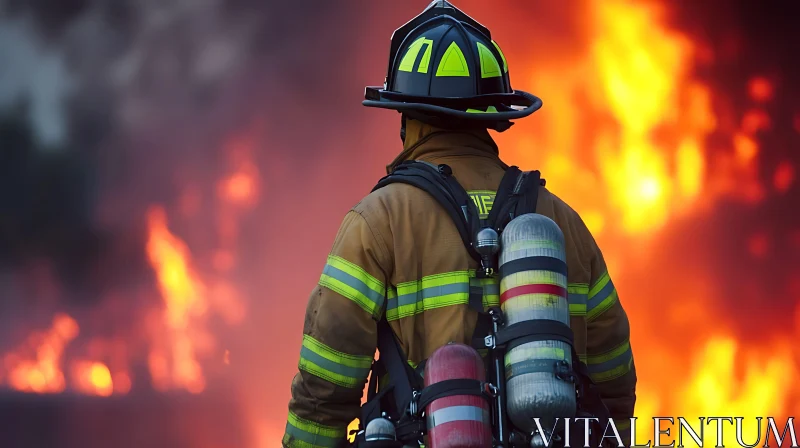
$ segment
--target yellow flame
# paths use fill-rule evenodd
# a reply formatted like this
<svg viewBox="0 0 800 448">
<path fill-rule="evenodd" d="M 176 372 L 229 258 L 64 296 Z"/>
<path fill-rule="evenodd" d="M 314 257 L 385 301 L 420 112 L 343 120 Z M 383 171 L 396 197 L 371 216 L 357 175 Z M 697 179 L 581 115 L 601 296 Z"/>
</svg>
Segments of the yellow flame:
<svg viewBox="0 0 800 448">
<path fill-rule="evenodd" d="M 73 364 L 73 381 L 77 391 L 87 394 L 103 396 L 110 396 L 115 390 L 114 384 L 110 370 L 104 363 L 88 361 L 75 361 Z"/>
<path fill-rule="evenodd" d="M 164 318 L 168 333 L 169 346 L 155 349 L 150 353 L 148 360 L 151 375 L 155 386 L 161 390 L 171 387 L 182 387 L 191 392 L 200 393 L 205 387 L 205 381 L 201 367 L 197 358 L 191 325 L 192 319 L 205 313 L 207 306 L 203 296 L 204 286 L 189 265 L 190 255 L 187 246 L 169 231 L 165 211 L 159 207 L 152 207 L 148 213 L 149 238 L 147 244 L 147 253 L 151 263 L 156 272 L 166 311 Z"/>
</svg>

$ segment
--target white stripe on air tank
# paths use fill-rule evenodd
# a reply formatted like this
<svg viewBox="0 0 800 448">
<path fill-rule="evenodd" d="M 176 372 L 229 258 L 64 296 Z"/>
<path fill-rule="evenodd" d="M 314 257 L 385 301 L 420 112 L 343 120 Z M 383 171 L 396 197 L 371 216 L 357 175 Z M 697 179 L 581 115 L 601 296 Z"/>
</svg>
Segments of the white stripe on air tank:
<svg viewBox="0 0 800 448">
<path fill-rule="evenodd" d="M 428 424 L 429 428 L 455 421 L 472 421 L 488 423 L 489 419 L 489 415 L 486 410 L 476 406 L 451 406 L 446 408 L 440 409 L 428 415 Z"/>
</svg>

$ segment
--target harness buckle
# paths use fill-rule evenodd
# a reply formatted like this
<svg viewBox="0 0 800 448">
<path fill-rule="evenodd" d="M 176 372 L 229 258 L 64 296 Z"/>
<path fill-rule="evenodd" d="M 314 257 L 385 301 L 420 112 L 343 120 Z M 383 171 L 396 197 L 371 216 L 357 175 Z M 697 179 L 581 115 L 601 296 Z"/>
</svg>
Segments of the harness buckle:
<svg viewBox="0 0 800 448">
<path fill-rule="evenodd" d="M 572 383 L 576 383 L 576 378 L 574 373 L 567 362 L 564 360 L 559 360 L 554 365 L 554 371 L 556 378 L 566 382 Z"/>
<path fill-rule="evenodd" d="M 484 391 L 488 396 L 492 398 L 496 398 L 498 394 L 498 389 L 496 386 L 489 382 L 485 382 L 484 385 Z"/>
<path fill-rule="evenodd" d="M 409 404 L 409 414 L 412 416 L 417 416 L 419 411 L 418 407 L 419 399 L 421 395 L 419 391 L 413 391 L 411 400 Z"/>
<path fill-rule="evenodd" d="M 494 349 L 495 347 L 495 339 L 494 335 L 487 335 L 484 339 L 484 344 L 487 348 Z"/>
</svg>

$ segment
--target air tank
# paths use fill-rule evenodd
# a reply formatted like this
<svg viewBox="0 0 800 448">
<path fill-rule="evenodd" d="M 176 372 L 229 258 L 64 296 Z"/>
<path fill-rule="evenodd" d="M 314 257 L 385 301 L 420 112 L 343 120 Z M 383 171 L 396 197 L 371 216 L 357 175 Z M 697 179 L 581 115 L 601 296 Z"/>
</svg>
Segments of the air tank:
<svg viewBox="0 0 800 448">
<path fill-rule="evenodd" d="M 567 291 L 566 260 L 564 236 L 557 224 L 549 218 L 539 214 L 530 213 L 516 217 L 507 225 L 502 233 L 501 249 L 499 258 L 500 276 L 500 300 L 506 327 L 529 320 L 547 320 L 559 322 L 569 327 L 570 319 Z M 561 418 L 558 426 L 563 428 L 563 418 L 574 418 L 576 411 L 576 391 L 573 383 L 556 377 L 557 369 L 572 369 L 571 345 L 558 339 L 527 341 L 523 338 L 510 343 L 505 356 L 507 413 L 514 426 L 530 435 L 535 433 L 537 429 L 534 418 L 539 417 L 548 441 L 557 418 Z M 538 436 L 534 436 L 532 445 L 537 445 Z"/>
<path fill-rule="evenodd" d="M 426 448 L 488 448 L 492 446 L 491 410 L 488 401 L 481 397 L 472 395 L 451 395 L 434 400 L 425 409 L 427 424 Z M 485 370 L 483 361 L 476 350 L 464 344 L 450 343 L 439 348 L 430 356 L 425 366 L 424 383 L 426 387 L 442 381 L 454 379 L 473 379 L 485 382 Z"/>
</svg>

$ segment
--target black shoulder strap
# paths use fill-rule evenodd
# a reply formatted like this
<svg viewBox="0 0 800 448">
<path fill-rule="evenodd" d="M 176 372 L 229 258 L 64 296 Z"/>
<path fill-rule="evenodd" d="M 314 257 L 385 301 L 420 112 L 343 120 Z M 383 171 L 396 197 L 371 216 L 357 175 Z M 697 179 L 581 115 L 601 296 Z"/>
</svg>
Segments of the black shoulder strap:
<svg viewBox="0 0 800 448">
<path fill-rule="evenodd" d="M 426 162 L 418 161 L 406 161 L 397 166 L 393 172 L 380 180 L 372 191 L 377 190 L 389 184 L 397 182 L 408 184 L 421 189 L 435 198 L 448 213 L 456 226 L 466 248 L 474 259 L 481 260 L 479 256 L 472 246 L 473 237 L 479 229 L 479 222 L 477 208 L 467 193 L 452 175 L 452 171 L 448 165 L 435 166 Z"/>
<path fill-rule="evenodd" d="M 516 207 L 515 216 L 518 216 L 529 213 L 535 213 L 538 201 L 539 187 L 543 185 L 540 175 L 540 172 L 537 170 L 526 173 L 526 175 L 521 186 L 520 197 Z"/>
<path fill-rule="evenodd" d="M 494 224 L 498 222 L 498 218 L 502 215 L 507 215 L 510 213 L 509 206 L 509 199 L 513 193 L 518 188 L 519 178 L 523 173 L 515 166 L 511 166 L 506 171 L 497 190 L 492 208 L 489 214 L 487 221 L 497 230 L 502 230 L 503 227 Z"/>
<path fill-rule="evenodd" d="M 539 171 L 522 172 L 515 165 L 507 169 L 498 189 L 492 209 L 487 220 L 489 224 L 500 233 L 508 223 L 517 216 L 529 213 L 535 213 L 538 200 L 539 187 L 546 183 L 541 179 Z"/>
</svg>

